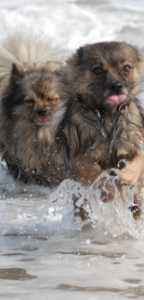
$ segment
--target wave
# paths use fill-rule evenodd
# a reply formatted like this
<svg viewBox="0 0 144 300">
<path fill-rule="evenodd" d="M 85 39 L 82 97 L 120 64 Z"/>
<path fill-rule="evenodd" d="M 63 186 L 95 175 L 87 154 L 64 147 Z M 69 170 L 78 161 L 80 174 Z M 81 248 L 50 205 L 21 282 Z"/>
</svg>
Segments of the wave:
<svg viewBox="0 0 144 300">
<path fill-rule="evenodd" d="M 128 236 L 139 239 L 144 239 L 144 231 L 143 227 L 144 219 L 144 215 L 137 221 L 134 220 L 129 207 L 132 203 L 131 195 L 132 191 L 128 190 L 125 195 L 125 199 L 121 200 L 117 192 L 115 200 L 110 203 L 102 203 L 100 195 L 100 189 L 98 188 L 97 181 L 92 185 L 88 187 L 84 186 L 79 183 L 72 180 L 66 180 L 61 183 L 59 187 L 53 190 L 43 187 L 28 185 L 19 182 L 15 182 L 11 176 L 1 167 L 0 171 L 1 175 L 0 182 L 1 182 L 0 219 L 0 235 L 28 235 L 46 237 L 54 234 L 63 235 L 70 235 L 80 231 L 84 232 L 87 227 L 92 235 L 98 239 L 110 236 L 110 238 L 119 238 L 124 236 Z M 88 217 L 86 220 L 82 220 L 76 210 L 83 205 Z M 78 199 L 76 208 L 74 207 L 73 202 L 74 196 Z"/>
</svg>

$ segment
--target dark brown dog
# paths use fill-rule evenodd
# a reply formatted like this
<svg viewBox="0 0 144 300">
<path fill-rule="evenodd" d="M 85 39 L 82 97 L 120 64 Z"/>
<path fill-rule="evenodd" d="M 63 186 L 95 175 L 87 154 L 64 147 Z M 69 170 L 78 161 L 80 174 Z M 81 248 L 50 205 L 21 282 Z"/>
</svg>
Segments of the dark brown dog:
<svg viewBox="0 0 144 300">
<path fill-rule="evenodd" d="M 144 144 L 144 124 L 142 110 L 136 97 L 140 89 L 143 60 L 142 56 L 139 50 L 129 44 L 122 42 L 104 42 L 81 47 L 68 61 L 68 78 L 73 87 L 73 92 L 74 96 L 71 100 L 71 107 L 69 111 L 69 121 L 64 130 L 76 161 L 76 166 L 75 170 L 77 178 L 85 183 L 91 183 L 105 170 L 112 168 L 120 168 L 119 177 L 124 183 L 132 185 L 134 181 L 136 185 L 142 180 L 141 175 L 144 171 L 140 171 L 138 164 L 135 164 L 136 168 L 135 173 L 139 173 L 137 181 L 134 173 L 131 180 L 126 167 L 124 161 L 132 162 L 136 158 L 139 160 L 142 153 L 142 148 Z M 114 196 L 111 188 L 107 198 L 111 200 Z"/>
<path fill-rule="evenodd" d="M 52 42 L 48 39 L 39 37 L 29 33 L 16 31 L 6 39 L 0 48 L 0 93 L 1 97 L 0 104 L 0 140 L 2 151 L 2 158 L 6 161 L 8 168 L 16 179 L 20 179 L 27 183 L 33 183 L 54 186 L 61 182 L 64 179 L 72 176 L 72 168 L 69 159 L 69 148 L 65 137 L 62 131 L 60 136 L 56 135 L 58 129 L 64 114 L 67 109 L 67 100 L 69 96 L 69 87 L 65 83 L 63 72 L 64 66 L 62 56 L 58 50 L 52 46 Z"/>
</svg>

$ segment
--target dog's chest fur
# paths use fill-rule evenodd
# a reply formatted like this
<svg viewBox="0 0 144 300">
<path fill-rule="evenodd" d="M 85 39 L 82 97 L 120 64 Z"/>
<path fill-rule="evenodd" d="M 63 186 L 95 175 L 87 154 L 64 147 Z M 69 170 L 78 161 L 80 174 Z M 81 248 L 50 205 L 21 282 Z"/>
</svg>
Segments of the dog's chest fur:
<svg viewBox="0 0 144 300">
<path fill-rule="evenodd" d="M 50 127 L 44 126 L 37 128 L 32 124 L 21 119 L 15 121 L 12 128 L 7 124 L 7 130 L 5 127 L 5 132 L 7 132 L 4 143 L 5 145 L 5 151 L 3 157 L 6 161 L 10 170 L 16 178 L 21 179 L 26 182 L 31 183 L 35 183 L 53 186 L 59 183 L 63 178 L 67 178 L 70 172 L 70 167 L 68 167 L 68 161 L 66 160 L 65 149 L 60 150 L 58 145 L 54 139 L 54 128 Z"/>
<path fill-rule="evenodd" d="M 132 102 L 127 106 L 123 106 L 113 114 L 110 114 L 106 112 L 104 113 L 102 118 L 99 118 L 99 132 L 97 136 L 96 134 L 96 139 L 94 144 L 92 147 L 96 155 L 96 159 L 103 169 L 114 167 L 118 167 L 118 162 L 122 159 L 130 160 L 142 149 L 143 145 L 144 137 L 144 133 L 142 123 L 142 118 L 138 108 L 134 102 Z"/>
<path fill-rule="evenodd" d="M 98 110 L 94 112 L 89 111 L 84 113 L 83 109 L 73 116 L 71 122 L 73 125 L 69 127 L 69 130 L 67 134 L 68 137 L 71 137 L 70 144 L 74 146 L 72 147 L 74 156 L 79 159 L 79 153 L 84 155 L 84 160 L 88 160 L 90 164 L 98 163 L 103 170 L 113 167 L 117 167 L 118 162 L 122 159 L 126 159 L 130 160 L 140 151 L 143 146 L 144 135 L 142 117 L 139 109 L 135 102 L 131 100 L 130 104 L 119 108 L 118 110 L 113 113 L 106 111 L 102 111 Z"/>
</svg>

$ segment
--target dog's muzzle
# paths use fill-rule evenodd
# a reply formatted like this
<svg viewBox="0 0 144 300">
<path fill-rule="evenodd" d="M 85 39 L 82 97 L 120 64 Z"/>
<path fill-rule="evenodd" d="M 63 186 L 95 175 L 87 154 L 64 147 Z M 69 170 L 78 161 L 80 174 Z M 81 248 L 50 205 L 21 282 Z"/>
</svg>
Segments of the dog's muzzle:
<svg viewBox="0 0 144 300">
<path fill-rule="evenodd" d="M 108 85 L 107 90 L 107 99 L 109 103 L 114 103 L 112 104 L 120 105 L 126 102 L 127 100 L 127 96 L 128 92 L 127 89 L 121 82 L 117 81 L 115 82 L 114 82 Z"/>
<path fill-rule="evenodd" d="M 44 107 L 39 107 L 36 111 L 34 122 L 37 126 L 41 126 L 46 125 L 49 123 L 49 115 L 47 109 Z"/>
</svg>

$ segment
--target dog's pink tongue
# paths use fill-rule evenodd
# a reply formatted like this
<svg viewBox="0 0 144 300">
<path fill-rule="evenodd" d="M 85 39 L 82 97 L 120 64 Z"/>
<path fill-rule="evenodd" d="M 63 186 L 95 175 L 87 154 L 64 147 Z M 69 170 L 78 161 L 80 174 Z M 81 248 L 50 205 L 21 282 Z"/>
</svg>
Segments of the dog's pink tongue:
<svg viewBox="0 0 144 300">
<path fill-rule="evenodd" d="M 109 100 L 114 103 L 118 105 L 124 102 L 125 102 L 125 101 L 127 97 L 127 95 L 126 94 L 122 94 L 120 95 L 112 95 L 108 97 L 108 101 Z"/>
</svg>

